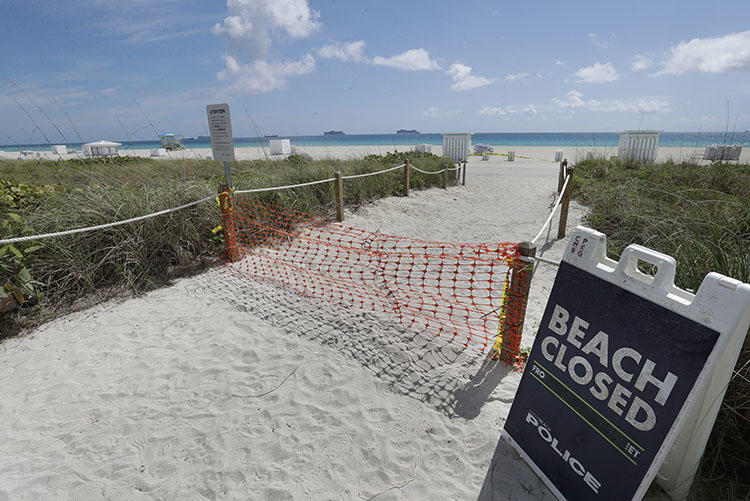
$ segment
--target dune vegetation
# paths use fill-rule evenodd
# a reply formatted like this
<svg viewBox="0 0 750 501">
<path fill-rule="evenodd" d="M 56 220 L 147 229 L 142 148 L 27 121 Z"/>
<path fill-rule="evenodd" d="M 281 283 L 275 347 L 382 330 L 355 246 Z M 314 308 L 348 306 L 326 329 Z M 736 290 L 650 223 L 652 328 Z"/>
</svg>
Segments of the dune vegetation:
<svg viewBox="0 0 750 501">
<path fill-rule="evenodd" d="M 11 335 L 61 314 L 123 294 L 137 294 L 167 284 L 171 279 L 200 271 L 220 260 L 223 252 L 222 233 L 214 230 L 222 223 L 217 203 L 208 201 L 180 211 L 125 225 L 73 235 L 0 246 L 0 337 Z M 221 162 L 201 160 L 155 160 L 131 157 L 98 160 L 42 161 L 0 161 L 0 238 L 40 234 L 98 225 L 149 214 L 213 195 L 225 180 Z M 336 170 L 348 175 L 372 172 L 402 164 L 408 154 L 398 153 L 383 156 L 371 155 L 358 160 L 314 160 L 296 154 L 279 161 L 240 161 L 232 165 L 233 182 L 237 189 L 244 189 L 299 184 L 332 177 Z M 333 216 L 335 212 L 333 182 L 305 187 L 238 196 L 240 201 L 245 197 L 321 216 Z M 403 171 L 397 171 L 350 180 L 344 183 L 344 204 L 351 207 L 382 197 L 403 194 Z M 441 171 L 448 160 L 429 154 L 409 153 L 413 165 L 427 171 Z M 410 189 L 421 189 L 442 185 L 442 175 L 427 175 L 411 170 Z"/>
</svg>

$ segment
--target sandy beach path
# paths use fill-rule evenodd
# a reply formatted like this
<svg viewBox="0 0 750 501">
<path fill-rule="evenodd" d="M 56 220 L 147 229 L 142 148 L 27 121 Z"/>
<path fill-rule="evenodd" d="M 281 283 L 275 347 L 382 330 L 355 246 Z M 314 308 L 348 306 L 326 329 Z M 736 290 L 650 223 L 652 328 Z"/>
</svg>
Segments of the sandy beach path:
<svg viewBox="0 0 750 501">
<path fill-rule="evenodd" d="M 106 304 L 47 323 L 28 336 L 0 343 L 0 499 L 518 499 L 554 499 L 512 448 L 497 440 L 521 374 L 459 345 L 446 345 L 432 335 L 409 332 L 386 317 L 300 297 L 269 284 L 261 284 L 213 270 L 128 301 Z M 346 214 L 348 225 L 430 240 L 482 242 L 531 240 L 547 217 L 557 183 L 557 166 L 526 161 L 470 162 L 466 186 L 413 193 L 410 198 L 388 198 Z M 534 276 L 523 345 L 531 344 L 557 268 L 542 263 Z M 559 262 L 565 241 L 540 242 L 540 255 Z M 572 204 L 569 227 L 579 223 L 584 209 Z"/>
</svg>

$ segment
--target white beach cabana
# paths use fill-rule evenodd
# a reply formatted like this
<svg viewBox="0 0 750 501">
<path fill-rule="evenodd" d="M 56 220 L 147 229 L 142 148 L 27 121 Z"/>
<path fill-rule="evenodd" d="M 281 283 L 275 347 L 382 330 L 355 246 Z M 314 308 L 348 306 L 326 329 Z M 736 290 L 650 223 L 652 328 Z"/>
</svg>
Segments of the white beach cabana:
<svg viewBox="0 0 750 501">
<path fill-rule="evenodd" d="M 626 160 L 651 163 L 655 162 L 658 152 L 660 131 L 654 130 L 629 130 L 620 132 L 618 147 L 618 157 L 622 160 Z"/>
<path fill-rule="evenodd" d="M 270 155 L 287 155 L 292 153 L 292 149 L 290 139 L 272 139 L 269 141 L 270 145 Z"/>
<path fill-rule="evenodd" d="M 95 158 L 101 158 L 113 156 L 118 156 L 118 148 L 122 143 L 107 141 L 102 140 L 102 141 L 87 143 L 83 145 L 83 154 L 88 157 Z"/>
<path fill-rule="evenodd" d="M 471 133 L 443 133 L 442 151 L 443 156 L 450 157 L 453 162 L 456 163 L 467 159 L 471 151 Z"/>
</svg>

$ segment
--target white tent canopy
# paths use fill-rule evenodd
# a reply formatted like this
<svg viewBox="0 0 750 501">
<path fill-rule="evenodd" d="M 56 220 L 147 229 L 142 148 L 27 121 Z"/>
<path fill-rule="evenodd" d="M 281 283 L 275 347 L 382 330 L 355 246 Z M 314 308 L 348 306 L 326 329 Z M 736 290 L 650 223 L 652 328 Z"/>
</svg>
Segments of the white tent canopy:
<svg viewBox="0 0 750 501">
<path fill-rule="evenodd" d="M 102 141 L 87 143 L 83 145 L 83 154 L 92 158 L 112 156 L 118 156 L 118 148 L 122 143 L 107 141 L 102 140 Z"/>
</svg>

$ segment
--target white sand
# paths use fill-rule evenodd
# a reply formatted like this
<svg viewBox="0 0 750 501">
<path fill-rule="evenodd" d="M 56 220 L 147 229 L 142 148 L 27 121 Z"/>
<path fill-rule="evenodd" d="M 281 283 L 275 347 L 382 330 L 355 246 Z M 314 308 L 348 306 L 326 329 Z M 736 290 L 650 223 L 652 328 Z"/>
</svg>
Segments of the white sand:
<svg viewBox="0 0 750 501">
<path fill-rule="evenodd" d="M 508 154 L 509 151 L 514 151 L 515 155 L 533 157 L 541 161 L 554 161 L 556 150 L 562 150 L 564 157 L 574 162 L 585 159 L 590 154 L 596 157 L 608 158 L 617 154 L 617 147 L 577 146 L 525 146 L 503 145 L 494 147 L 495 153 Z M 395 151 L 414 151 L 414 145 L 371 145 L 369 146 L 295 146 L 296 152 L 308 155 L 315 159 L 357 159 L 369 154 L 383 154 Z M 686 161 L 692 158 L 702 158 L 704 147 L 659 147 L 657 161 L 671 160 L 677 162 Z M 265 155 L 269 152 L 259 147 L 236 147 L 236 160 L 281 159 L 283 155 Z M 204 159 L 213 154 L 209 148 L 189 148 L 181 151 L 169 152 L 168 156 L 154 158 L 161 159 Z M 121 149 L 119 155 L 149 157 L 150 149 L 137 149 L 133 150 Z M 40 157 L 52 160 L 61 158 L 50 151 L 33 152 L 28 158 L 33 159 Z M 750 148 L 744 147 L 740 159 L 744 163 L 750 163 Z M 0 152 L 0 158 L 19 158 L 19 152 Z M 432 146 L 432 153 L 442 155 L 442 146 Z M 66 160 L 80 157 L 73 152 L 61 156 Z"/>
<path fill-rule="evenodd" d="M 387 318 L 296 296 L 275 287 L 235 278 L 214 270 L 117 305 L 110 303 L 48 323 L 28 336 L 0 343 L 0 499 L 373 499 L 553 499 L 550 493 L 511 448 L 498 438 L 521 374 L 488 360 L 475 351 L 444 344 L 431 335 L 407 332 Z M 516 241 L 532 239 L 546 218 L 558 182 L 555 164 L 496 161 L 471 161 L 466 186 L 413 193 L 410 198 L 389 198 L 347 215 L 347 224 L 432 240 L 465 241 Z M 534 276 L 523 345 L 530 345 L 556 272 L 556 267 L 542 263 Z M 565 242 L 552 240 L 539 247 L 545 258 L 559 261 Z M 568 228 L 579 222 L 584 210 L 573 203 Z"/>
</svg>

